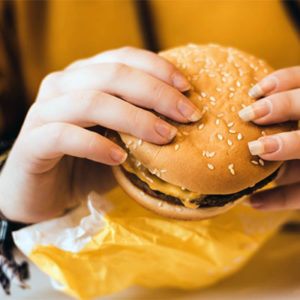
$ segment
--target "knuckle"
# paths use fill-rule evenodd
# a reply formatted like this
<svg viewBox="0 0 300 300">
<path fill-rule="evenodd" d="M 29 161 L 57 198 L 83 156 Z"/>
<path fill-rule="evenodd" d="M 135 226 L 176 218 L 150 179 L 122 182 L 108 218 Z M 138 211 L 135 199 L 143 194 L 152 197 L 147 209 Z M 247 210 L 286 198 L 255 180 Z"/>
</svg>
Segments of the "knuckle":
<svg viewBox="0 0 300 300">
<path fill-rule="evenodd" d="M 55 84 L 58 79 L 60 73 L 58 70 L 57 72 L 53 72 L 48 74 L 49 75 L 46 75 L 42 81 L 42 86 L 45 87 L 50 87 L 48 86 L 53 87 L 51 86 L 55 85 Z"/>
<path fill-rule="evenodd" d="M 131 46 L 126 46 L 119 48 L 119 51 L 125 54 L 132 53 L 132 51 L 133 51 L 137 48 L 135 48 Z"/>
<path fill-rule="evenodd" d="M 100 92 L 87 91 L 83 93 L 79 96 L 79 100 L 80 99 L 78 102 L 80 103 L 79 108 L 84 115 L 88 115 L 95 111 L 99 105 L 99 101 L 101 98 L 102 93 Z"/>
<path fill-rule="evenodd" d="M 57 123 L 52 123 L 44 126 L 44 130 L 42 131 L 42 135 L 46 137 L 50 142 L 50 143 L 53 147 L 57 147 L 64 139 L 66 130 L 66 126 L 63 125 L 65 124 Z"/>
<path fill-rule="evenodd" d="M 111 64 L 110 75 L 111 76 L 109 76 L 111 80 L 114 79 L 116 79 L 120 77 L 126 76 L 126 73 L 127 75 L 129 71 L 129 67 L 127 65 L 117 62 L 119 63 L 115 63 Z"/>
<path fill-rule="evenodd" d="M 60 70 L 56 72 L 53 72 L 49 74 L 42 80 L 39 91 L 39 95 L 37 99 L 37 102 L 41 96 L 43 96 L 47 95 L 47 91 L 48 92 L 55 89 L 58 83 L 59 78 L 61 74 Z"/>
<path fill-rule="evenodd" d="M 135 108 L 133 108 L 130 114 L 131 116 L 130 120 L 131 119 L 132 120 L 130 130 L 132 134 L 135 134 L 140 135 L 143 133 L 144 129 L 144 125 L 147 119 L 148 119 L 147 114 L 146 112 L 141 109 Z"/>
<path fill-rule="evenodd" d="M 153 98 L 155 99 L 154 105 L 157 106 L 160 101 L 160 99 L 167 98 L 168 94 L 168 89 L 165 84 L 161 83 L 163 82 L 158 82 L 153 86 L 152 91 Z"/>
<path fill-rule="evenodd" d="M 87 154 L 86 156 L 88 156 L 94 153 L 99 152 L 99 137 L 96 133 L 92 133 L 94 134 L 91 134 L 88 142 L 86 150 Z M 102 142 L 101 148 L 105 147 L 104 146 Z"/>
</svg>

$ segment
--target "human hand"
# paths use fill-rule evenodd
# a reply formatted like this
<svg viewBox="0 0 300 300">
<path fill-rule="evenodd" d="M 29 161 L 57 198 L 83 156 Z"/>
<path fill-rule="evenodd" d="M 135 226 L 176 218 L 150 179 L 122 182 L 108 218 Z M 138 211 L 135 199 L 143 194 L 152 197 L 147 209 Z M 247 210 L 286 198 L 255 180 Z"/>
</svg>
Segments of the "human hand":
<svg viewBox="0 0 300 300">
<path fill-rule="evenodd" d="M 147 141 L 159 144 L 168 143 L 176 134 L 176 128 L 152 113 L 141 108 L 152 109 L 159 113 L 179 122 L 199 121 L 201 113 L 181 92 L 190 89 L 189 83 L 175 67 L 164 59 L 151 52 L 129 47 L 119 49 L 105 52 L 90 58 L 77 61 L 62 71 L 52 73 L 43 80 L 35 102 L 29 110 L 20 133 L 11 151 L 0 177 L 0 210 L 9 219 L 22 222 L 39 222 L 59 215 L 68 207 L 72 206 L 76 197 L 75 192 L 85 179 L 80 172 L 80 164 L 76 158 L 86 159 L 105 164 L 114 165 L 122 163 L 126 158 L 126 152 L 107 138 L 86 128 L 97 125 L 128 133 Z"/>
<path fill-rule="evenodd" d="M 300 209 L 300 130 L 296 130 L 290 132 L 280 133 L 275 135 L 262 137 L 255 141 L 249 142 L 249 149 L 252 155 L 258 155 L 265 160 L 282 160 L 287 161 L 280 170 L 276 180 L 277 187 L 264 191 L 253 194 L 250 199 L 252 206 L 257 209 L 266 210 Z M 245 121 L 252 121 L 257 124 L 262 125 L 283 122 L 291 120 L 300 120 L 300 66 L 293 67 L 279 70 L 267 76 L 249 91 L 249 95 L 253 98 L 262 98 L 239 112 L 240 117 Z"/>
</svg>

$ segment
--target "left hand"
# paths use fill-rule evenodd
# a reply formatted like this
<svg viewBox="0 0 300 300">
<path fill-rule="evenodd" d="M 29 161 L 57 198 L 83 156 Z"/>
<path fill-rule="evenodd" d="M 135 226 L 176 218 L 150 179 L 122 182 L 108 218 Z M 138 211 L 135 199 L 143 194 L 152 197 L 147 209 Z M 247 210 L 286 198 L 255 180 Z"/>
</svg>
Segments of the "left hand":
<svg viewBox="0 0 300 300">
<path fill-rule="evenodd" d="M 249 149 L 252 155 L 259 155 L 262 159 L 275 161 L 282 160 L 286 161 L 279 173 L 276 180 L 277 187 L 273 189 L 259 192 L 251 196 L 250 200 L 253 207 L 257 209 L 266 210 L 300 209 L 300 130 L 290 131 L 269 136 L 262 137 L 257 140 L 249 142 Z M 256 99 L 262 98 L 239 112 L 240 117 L 245 121 L 252 121 L 257 124 L 262 125 L 277 123 L 293 120 L 300 121 L 300 66 L 296 66 L 273 72 L 263 79 L 249 91 L 249 96 Z"/>
</svg>

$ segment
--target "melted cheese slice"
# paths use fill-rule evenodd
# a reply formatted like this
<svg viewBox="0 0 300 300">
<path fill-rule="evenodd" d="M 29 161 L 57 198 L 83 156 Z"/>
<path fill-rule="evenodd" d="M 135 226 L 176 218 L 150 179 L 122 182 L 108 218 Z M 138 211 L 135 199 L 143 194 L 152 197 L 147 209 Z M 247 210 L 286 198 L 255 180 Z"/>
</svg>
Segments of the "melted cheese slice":
<svg viewBox="0 0 300 300">
<path fill-rule="evenodd" d="M 160 174 L 163 173 L 163 170 L 159 171 L 160 170 L 153 170 L 152 173 L 147 169 L 138 161 L 135 158 L 132 154 L 129 154 L 127 160 L 123 164 L 124 169 L 129 172 L 134 174 L 142 181 L 147 183 L 152 190 L 155 190 L 163 193 L 177 198 L 181 200 L 182 204 L 186 207 L 193 208 L 198 208 L 198 205 L 194 203 L 191 203 L 191 200 L 198 198 L 202 198 L 205 196 L 200 193 L 190 191 L 181 187 L 171 184 L 159 178 Z"/>
</svg>

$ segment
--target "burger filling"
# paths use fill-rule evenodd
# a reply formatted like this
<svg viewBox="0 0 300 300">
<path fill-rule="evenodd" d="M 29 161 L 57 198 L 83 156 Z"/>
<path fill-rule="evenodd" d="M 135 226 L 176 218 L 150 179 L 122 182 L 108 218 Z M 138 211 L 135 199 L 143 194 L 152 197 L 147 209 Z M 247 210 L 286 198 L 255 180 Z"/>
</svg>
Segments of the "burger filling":
<svg viewBox="0 0 300 300">
<path fill-rule="evenodd" d="M 236 193 L 223 195 L 206 195 L 199 193 L 190 191 L 184 188 L 169 183 L 161 179 L 160 177 L 164 170 L 151 170 L 151 172 L 138 161 L 137 161 L 133 155 L 129 153 L 128 159 L 122 164 L 123 170 L 132 183 L 149 195 L 163 200 L 173 204 L 180 205 L 190 208 L 197 208 L 208 207 L 223 206 L 228 203 L 236 200 L 242 197 L 242 196 L 250 194 L 266 185 L 276 177 L 278 170 L 277 170 L 268 177 L 254 185 Z"/>
</svg>

